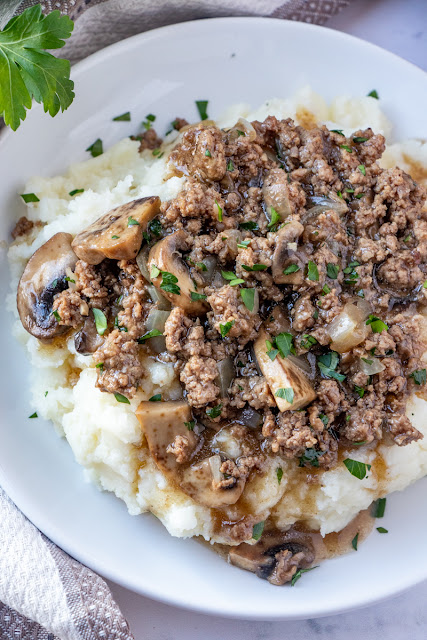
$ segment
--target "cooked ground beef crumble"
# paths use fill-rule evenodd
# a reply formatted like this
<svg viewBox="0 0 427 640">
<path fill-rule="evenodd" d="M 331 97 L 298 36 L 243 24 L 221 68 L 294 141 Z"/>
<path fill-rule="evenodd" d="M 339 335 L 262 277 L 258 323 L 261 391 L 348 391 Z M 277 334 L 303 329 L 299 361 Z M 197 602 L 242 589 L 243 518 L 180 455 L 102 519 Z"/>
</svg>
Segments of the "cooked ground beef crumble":
<svg viewBox="0 0 427 640">
<path fill-rule="evenodd" d="M 174 127 L 184 130 L 168 161 L 172 173 L 186 176 L 185 186 L 175 199 L 160 204 L 160 210 L 147 227 L 138 259 L 105 259 L 96 265 L 77 259 L 70 286 L 54 293 L 52 309 L 60 326 L 76 328 L 76 350 L 92 354 L 99 371 L 97 385 L 102 391 L 133 397 L 145 373 L 140 356 L 149 354 L 174 365 L 190 415 L 186 433 L 177 433 L 166 445 L 183 479 L 186 468 L 209 456 L 220 456 L 214 489 L 241 491 L 250 473 L 261 473 L 270 453 L 295 460 L 300 467 L 329 469 L 336 466 L 340 449 L 383 442 L 403 446 L 422 437 L 404 414 L 409 394 L 426 382 L 421 358 L 426 349 L 423 316 L 418 312 L 426 301 L 427 216 L 424 190 L 400 168 L 382 170 L 377 162 L 385 148 L 384 138 L 368 129 L 355 131 L 349 138 L 324 126 L 305 128 L 288 119 L 280 121 L 270 115 L 264 122 L 240 122 L 228 131 L 203 123 L 191 126 L 177 117 Z M 280 550 L 269 580 L 281 584 L 313 560 L 309 554 Z M 229 425 L 243 449 L 237 458 L 223 455 L 214 442 L 218 430 Z M 247 540 L 254 524 L 250 516 L 228 527 L 231 541 Z M 157 149 L 162 142 L 152 128 L 141 137 L 141 149 Z M 96 331 L 91 309 L 101 309 L 107 321 L 105 336 Z M 154 328 L 165 336 L 154 350 L 148 332 Z M 15 233 L 28 231 L 24 220 Z"/>
</svg>

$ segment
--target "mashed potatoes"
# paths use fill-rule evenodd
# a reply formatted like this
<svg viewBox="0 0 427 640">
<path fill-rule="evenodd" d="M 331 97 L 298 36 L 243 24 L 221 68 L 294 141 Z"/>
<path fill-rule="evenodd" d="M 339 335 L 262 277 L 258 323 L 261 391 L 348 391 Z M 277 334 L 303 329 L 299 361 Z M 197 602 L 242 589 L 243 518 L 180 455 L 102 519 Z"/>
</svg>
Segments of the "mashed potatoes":
<svg viewBox="0 0 427 640">
<path fill-rule="evenodd" d="M 201 535 L 208 540 L 222 542 L 220 534 L 215 533 L 210 510 L 198 504 L 170 483 L 156 467 L 148 453 L 135 412 L 139 403 L 162 391 L 168 400 L 181 397 L 181 388 L 172 366 L 148 358 L 145 365 L 149 374 L 130 404 L 119 404 L 113 396 L 95 388 L 96 372 L 91 356 L 82 356 L 75 352 L 73 338 L 61 347 L 45 345 L 26 333 L 17 317 L 14 329 L 16 337 L 26 348 L 32 364 L 31 402 L 39 415 L 52 421 L 59 432 L 66 437 L 78 462 L 84 467 L 87 478 L 104 490 L 112 491 L 125 502 L 132 516 L 149 510 L 160 519 L 172 535 L 183 537 Z M 12 291 L 7 303 L 16 316 L 15 293 L 19 278 L 29 257 L 54 234 L 60 231 L 76 234 L 112 208 L 136 198 L 157 195 L 164 201 L 175 197 L 183 186 L 184 178 L 166 177 L 166 152 L 162 158 L 154 157 L 149 151 L 139 154 L 137 142 L 125 139 L 99 157 L 72 166 L 66 175 L 47 179 L 34 177 L 26 185 L 25 192 L 36 192 L 41 202 L 28 205 L 27 217 L 34 222 L 41 221 L 45 226 L 35 228 L 30 235 L 12 245 L 9 252 Z M 352 451 L 351 457 L 372 465 L 365 480 L 357 480 L 342 464 L 332 470 L 319 473 L 320 483 L 303 485 L 295 463 L 272 458 L 264 475 L 252 477 L 245 490 L 245 498 L 253 513 L 262 520 L 269 516 L 281 528 L 302 519 L 324 534 L 341 529 L 362 509 L 367 508 L 372 501 L 392 491 L 401 490 L 427 473 L 427 438 L 403 447 L 379 446 L 376 451 Z M 272 99 L 253 111 L 246 105 L 234 105 L 216 120 L 220 127 L 232 126 L 239 117 L 262 120 L 269 114 L 279 118 L 294 117 L 303 124 L 310 120 L 326 123 L 330 128 L 343 128 L 345 133 L 371 126 L 374 131 L 390 137 L 391 125 L 381 111 L 381 102 L 369 97 L 357 98 L 337 97 L 329 107 L 320 96 L 306 88 L 290 99 Z M 384 167 L 398 165 L 412 173 L 417 170 L 416 180 L 427 180 L 427 145 L 413 140 L 388 146 L 382 161 Z M 423 418 L 424 400 L 414 397 L 408 404 L 407 415 L 418 429 L 427 436 L 427 424 Z M 277 482 L 276 467 L 283 468 L 282 482 Z M 70 198 L 69 192 L 75 189 L 84 189 L 83 193 Z M 172 144 L 178 134 L 174 132 L 167 137 L 167 144 Z M 223 447 L 236 446 L 231 442 L 224 442 Z"/>
</svg>

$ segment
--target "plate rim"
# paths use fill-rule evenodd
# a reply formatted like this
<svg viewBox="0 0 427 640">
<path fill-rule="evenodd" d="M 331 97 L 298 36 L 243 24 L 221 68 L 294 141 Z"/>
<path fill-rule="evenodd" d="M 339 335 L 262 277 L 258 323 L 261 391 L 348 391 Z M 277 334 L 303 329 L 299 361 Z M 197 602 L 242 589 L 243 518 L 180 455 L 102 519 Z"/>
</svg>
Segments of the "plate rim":
<svg viewBox="0 0 427 640">
<path fill-rule="evenodd" d="M 0 463 L 0 486 L 17 507 L 39 530 L 68 554 L 103 577 L 123 587 L 150 599 L 172 606 L 202 614 L 235 619 L 281 621 L 323 617 L 347 612 L 374 605 L 418 585 L 427 579 L 421 571 L 415 578 L 407 579 L 402 578 L 400 586 L 391 590 L 384 589 L 377 596 L 358 594 L 358 601 L 348 606 L 332 606 L 326 610 L 317 611 L 315 605 L 310 604 L 310 611 L 306 614 L 278 613 L 266 617 L 258 612 L 225 611 L 213 603 L 209 606 L 195 602 L 189 603 L 177 593 L 174 597 L 162 594 L 158 588 L 142 587 L 113 570 L 109 570 L 101 561 L 91 558 L 89 553 L 76 549 L 71 540 L 63 544 L 54 541 L 61 540 L 61 531 L 57 523 L 42 523 L 41 527 L 37 524 L 39 520 L 36 507 L 32 510 L 31 505 L 18 497 L 18 502 L 24 505 L 24 511 L 14 500 L 14 487 L 9 485 Z M 399 64 L 403 70 L 407 69 L 424 75 L 424 81 L 427 81 L 427 72 L 415 64 L 375 44 L 363 39 L 329 27 L 308 23 L 271 17 L 257 16 L 234 16 L 225 17 L 189 20 L 160 27 L 136 34 L 107 46 L 91 54 L 71 67 L 71 78 L 75 80 L 88 69 L 141 41 L 146 42 L 153 38 L 167 36 L 170 32 L 196 30 L 201 26 L 219 23 L 245 24 L 259 22 L 266 24 L 283 25 L 303 32 L 329 32 L 334 39 L 348 42 L 352 41 L 358 46 L 362 46 L 390 60 L 391 64 Z M 2 145 L 14 132 L 6 126 L 0 133 L 0 155 L 2 150 Z M 37 103 L 32 105 L 32 111 L 43 109 L 42 105 Z"/>
</svg>

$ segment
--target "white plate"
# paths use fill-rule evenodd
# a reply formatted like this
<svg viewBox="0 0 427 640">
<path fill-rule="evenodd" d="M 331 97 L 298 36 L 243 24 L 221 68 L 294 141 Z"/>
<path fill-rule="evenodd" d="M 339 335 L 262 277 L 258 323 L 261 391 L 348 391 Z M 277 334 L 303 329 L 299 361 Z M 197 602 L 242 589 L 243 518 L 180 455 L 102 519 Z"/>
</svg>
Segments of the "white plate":
<svg viewBox="0 0 427 640">
<path fill-rule="evenodd" d="M 86 158 L 85 148 L 100 136 L 106 147 L 134 131 L 137 123 L 149 112 L 157 114 L 160 133 L 175 116 L 196 120 L 195 99 L 209 99 L 209 115 L 214 116 L 230 103 L 248 102 L 255 106 L 272 96 L 285 97 L 307 83 L 329 100 L 340 92 L 363 96 L 374 87 L 379 93 L 384 111 L 395 124 L 396 137 L 427 137 L 427 77 L 421 70 L 377 47 L 338 32 L 301 23 L 255 18 L 236 18 L 199 21 L 167 27 L 125 40 L 92 56 L 72 69 L 77 98 L 69 111 L 50 120 L 38 106 L 32 110 L 23 126 L 15 133 L 5 133 L 0 141 L 0 239 L 8 239 L 15 218 L 24 212 L 16 194 L 21 192 L 25 180 L 34 174 L 51 175 L 62 172 L 70 162 Z M 207 548 L 191 540 L 173 539 L 153 516 L 130 517 L 121 501 L 86 484 L 66 442 L 58 438 L 50 424 L 26 418 L 31 412 L 27 390 L 28 365 L 25 356 L 9 334 L 11 320 L 1 306 L 1 376 L 0 483 L 25 514 L 56 543 L 85 564 L 119 584 L 156 599 L 200 611 L 222 615 L 259 619 L 286 619 L 312 617 L 340 612 L 385 598 L 427 577 L 427 511 L 424 507 L 425 480 L 389 500 L 383 524 L 391 533 L 382 536 L 375 533 L 356 552 L 324 563 L 321 568 L 304 576 L 295 588 L 279 588 L 228 565 Z M 4 299 L 9 284 L 4 250 L 0 255 L 0 299 Z M 111 118 L 130 109 L 133 122 L 111 123 Z"/>
</svg>

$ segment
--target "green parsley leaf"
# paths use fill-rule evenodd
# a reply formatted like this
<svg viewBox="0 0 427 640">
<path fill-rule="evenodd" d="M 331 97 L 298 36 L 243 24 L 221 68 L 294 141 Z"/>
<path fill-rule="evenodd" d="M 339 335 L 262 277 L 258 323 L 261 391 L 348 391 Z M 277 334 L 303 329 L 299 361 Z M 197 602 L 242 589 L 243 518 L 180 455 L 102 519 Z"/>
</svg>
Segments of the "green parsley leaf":
<svg viewBox="0 0 427 640">
<path fill-rule="evenodd" d="M 293 587 L 297 581 L 301 578 L 302 574 L 313 570 L 317 568 L 318 568 L 319 565 L 305 569 L 301 569 L 297 570 L 291 580 L 291 586 Z"/>
<path fill-rule="evenodd" d="M 331 132 L 336 133 L 340 135 L 345 137 L 343 131 L 344 130 L 337 130 L 333 129 L 335 130 L 330 130 Z"/>
<path fill-rule="evenodd" d="M 254 308 L 255 294 L 255 288 L 244 288 L 240 290 L 240 294 L 243 302 L 247 309 L 252 312 Z"/>
<path fill-rule="evenodd" d="M 352 188 L 347 188 L 345 189 L 346 193 L 352 194 L 353 193 L 354 193 L 355 190 Z"/>
<path fill-rule="evenodd" d="M 373 360 L 371 359 L 366 358 L 362 357 L 361 356 L 361 360 L 366 363 L 366 364 L 371 365 L 373 364 Z"/>
<path fill-rule="evenodd" d="M 163 335 L 163 334 L 160 330 L 156 329 L 152 329 L 136 340 L 140 344 L 151 338 Z"/>
<path fill-rule="evenodd" d="M 327 295 L 331 290 L 330 288 L 326 283 L 322 289 L 321 295 Z"/>
<path fill-rule="evenodd" d="M 236 130 L 239 138 L 241 136 L 246 136 L 246 133 L 245 132 L 240 130 Z"/>
<path fill-rule="evenodd" d="M 333 378 L 341 382 L 345 380 L 346 376 L 337 372 L 336 369 L 339 362 L 339 356 L 337 352 L 333 351 L 329 351 L 329 352 L 318 357 L 317 362 L 321 373 L 327 378 Z"/>
<path fill-rule="evenodd" d="M 290 387 L 288 388 L 280 388 L 276 391 L 275 396 L 286 400 L 289 404 L 293 404 L 294 394 L 294 390 Z"/>
<path fill-rule="evenodd" d="M 208 100 L 198 100 L 200 101 L 195 101 L 199 114 L 201 120 L 205 120 L 208 119 L 207 108 L 208 104 Z"/>
<path fill-rule="evenodd" d="M 128 219 L 128 223 L 127 225 L 128 227 L 133 226 L 140 226 L 140 223 L 131 216 Z"/>
<path fill-rule="evenodd" d="M 373 333 L 380 333 L 385 330 L 389 329 L 388 325 L 381 320 L 379 318 L 372 314 L 371 313 L 366 321 L 366 325 L 370 325 L 372 329 Z"/>
<path fill-rule="evenodd" d="M 223 211 L 222 207 L 218 204 L 217 200 L 215 198 L 215 203 L 217 207 L 218 211 L 218 221 L 221 222 L 223 221 Z"/>
<path fill-rule="evenodd" d="M 367 194 L 363 193 L 360 193 L 355 196 L 356 199 L 360 199 L 364 197 Z"/>
<path fill-rule="evenodd" d="M 371 91 L 367 94 L 368 97 L 372 97 L 376 99 L 379 99 L 379 96 L 376 90 L 375 89 Z"/>
<path fill-rule="evenodd" d="M 295 354 L 296 352 L 293 342 L 294 336 L 290 333 L 284 332 L 277 335 L 274 341 L 276 346 L 279 351 L 281 356 L 284 358 L 291 354 Z"/>
<path fill-rule="evenodd" d="M 283 274 L 288 275 L 299 271 L 300 269 L 301 268 L 297 265 L 295 264 L 291 264 L 283 270 Z"/>
<path fill-rule="evenodd" d="M 266 347 L 267 349 L 266 353 L 272 362 L 276 358 L 279 352 L 278 349 L 274 349 L 272 343 L 268 340 L 266 340 Z"/>
<path fill-rule="evenodd" d="M 148 228 L 151 233 L 155 236 L 157 237 L 161 235 L 162 229 L 162 225 L 160 221 L 161 220 L 155 219 L 149 223 Z"/>
<path fill-rule="evenodd" d="M 257 223 L 252 221 L 247 221 L 249 222 L 244 222 L 239 224 L 239 227 L 245 230 L 252 230 L 252 231 L 260 229 Z"/>
<path fill-rule="evenodd" d="M 159 276 L 161 272 L 159 268 L 155 265 L 152 265 L 150 271 L 150 277 L 154 279 L 158 277 Z"/>
<path fill-rule="evenodd" d="M 223 339 L 228 334 L 235 322 L 234 320 L 230 321 L 229 321 L 224 324 L 219 324 L 221 336 Z"/>
<path fill-rule="evenodd" d="M 276 473 L 279 486 L 280 486 L 283 475 L 283 469 L 280 467 L 279 466 L 276 470 Z"/>
<path fill-rule="evenodd" d="M 262 271 L 267 269 L 268 267 L 267 265 L 258 263 L 251 266 L 241 264 L 243 265 L 241 265 L 244 270 L 248 272 L 255 271 Z"/>
<path fill-rule="evenodd" d="M 310 260 L 308 263 L 308 269 L 307 276 L 310 281 L 318 281 L 319 279 L 319 275 L 318 268 L 315 262 L 314 262 Z"/>
<path fill-rule="evenodd" d="M 227 170 L 231 172 L 234 170 L 234 165 L 232 160 L 230 159 L 227 164 Z"/>
<path fill-rule="evenodd" d="M 101 374 L 103 372 L 104 364 L 104 363 L 100 362 L 102 363 L 98 363 L 94 366 L 96 366 L 96 368 L 100 369 Z"/>
<path fill-rule="evenodd" d="M 187 428 L 189 431 L 193 431 L 194 429 L 195 424 L 195 420 L 192 420 L 188 422 L 184 422 L 184 424 Z"/>
<path fill-rule="evenodd" d="M 318 451 L 314 448 L 307 448 L 304 453 L 299 459 L 299 467 L 304 467 L 306 462 L 312 466 L 318 468 L 319 466 L 319 458 L 323 456 L 325 452 Z"/>
<path fill-rule="evenodd" d="M 265 523 L 266 522 L 262 521 L 253 526 L 253 529 L 252 538 L 257 541 L 261 538 L 264 529 Z"/>
<path fill-rule="evenodd" d="M 381 498 L 373 502 L 372 516 L 375 518 L 381 518 L 384 516 L 386 505 L 386 498 Z"/>
<path fill-rule="evenodd" d="M 357 168 L 359 169 L 362 174 L 362 175 L 366 176 L 366 170 L 364 165 L 359 165 Z"/>
<path fill-rule="evenodd" d="M 233 272 L 229 271 L 223 271 L 222 269 L 221 274 L 224 279 L 229 281 L 237 279 L 237 277 Z"/>
<path fill-rule="evenodd" d="M 82 189 L 75 189 L 69 192 L 70 197 L 84 192 L 86 190 Z"/>
<path fill-rule="evenodd" d="M 206 157 L 210 157 L 211 158 L 212 156 L 210 151 L 208 150 L 210 149 L 206 149 L 205 154 Z"/>
<path fill-rule="evenodd" d="M 48 391 L 45 391 L 44 396 L 45 398 L 48 394 Z"/>
<path fill-rule="evenodd" d="M 53 312 L 52 310 L 52 314 L 58 322 L 61 321 L 61 318 L 58 312 L 59 311 L 54 310 Z"/>
<path fill-rule="evenodd" d="M 148 114 L 146 117 L 146 120 L 142 122 L 142 125 L 147 131 L 152 128 L 151 127 L 152 123 L 156 120 L 156 116 L 152 114 Z"/>
<path fill-rule="evenodd" d="M 347 145 L 343 145 L 345 144 L 341 145 L 340 144 L 340 148 L 341 148 L 347 151 L 348 153 L 352 153 L 352 148 Z"/>
<path fill-rule="evenodd" d="M 130 404 L 130 403 L 129 399 L 125 396 L 117 392 L 113 394 L 117 402 L 121 403 Z"/>
<path fill-rule="evenodd" d="M 159 160 L 162 156 L 163 158 L 164 152 L 159 148 L 152 150 L 152 155 L 159 158 Z"/>
<path fill-rule="evenodd" d="M 425 281 L 424 282 L 422 286 L 423 288 L 427 289 L 427 280 Z"/>
<path fill-rule="evenodd" d="M 337 196 L 342 199 L 343 199 L 343 196 L 341 191 L 337 191 Z M 319 232 L 314 232 L 317 233 Z"/>
<path fill-rule="evenodd" d="M 355 477 L 361 480 L 365 478 L 367 474 L 367 471 L 371 469 L 371 465 L 358 461 L 348 458 L 346 458 L 343 462 L 346 467 L 351 474 Z"/>
<path fill-rule="evenodd" d="M 317 339 L 312 336 L 308 334 L 304 334 L 301 339 L 300 341 L 300 345 L 302 349 L 306 349 L 308 350 L 315 344 L 317 344 Z"/>
<path fill-rule="evenodd" d="M 52 56 L 47 50 L 58 49 L 64 46 L 64 40 L 69 38 L 73 29 L 73 22 L 66 16 L 61 16 L 60 11 L 54 11 L 43 17 L 41 6 L 38 4 L 27 9 L 21 14 L 11 19 L 0 33 L 0 113 L 9 127 L 16 131 L 26 116 L 26 110 L 32 107 L 32 99 L 44 105 L 44 110 L 54 117 L 61 110 L 67 110 L 74 98 L 74 84 L 70 79 L 70 65 L 68 61 Z"/>
<path fill-rule="evenodd" d="M 112 120 L 115 121 L 130 121 L 131 119 L 131 115 L 129 111 L 113 118 Z"/>
<path fill-rule="evenodd" d="M 363 143 L 369 140 L 369 138 L 365 137 L 355 136 L 357 137 L 353 137 L 353 142 L 356 143 Z"/>
<path fill-rule="evenodd" d="M 356 385 L 354 387 L 354 391 L 358 394 L 360 398 L 364 398 L 363 397 L 365 393 L 365 389 L 363 387 Z"/>
<path fill-rule="evenodd" d="M 239 243 L 237 243 L 237 247 L 241 248 L 245 248 L 244 249 L 248 247 L 251 241 L 251 239 L 247 239 L 249 240 L 245 240 Z"/>
<path fill-rule="evenodd" d="M 426 370 L 425 368 L 423 369 L 415 370 L 415 371 L 411 373 L 409 377 L 413 379 L 416 385 L 425 385 L 426 383 L 427 377 Z"/>
<path fill-rule="evenodd" d="M 160 393 L 158 394 L 156 394 L 149 398 L 149 401 L 152 402 L 160 402 L 162 399 L 162 397 Z"/>
<path fill-rule="evenodd" d="M 91 153 L 92 157 L 96 157 L 102 154 L 103 154 L 103 145 L 102 140 L 99 138 L 85 150 Z"/>
<path fill-rule="evenodd" d="M 203 294 L 200 294 L 196 292 L 190 292 L 190 296 L 193 301 L 206 300 L 207 296 L 208 295 Z"/>
<path fill-rule="evenodd" d="M 199 262 L 195 264 L 202 272 L 206 272 L 207 271 L 207 267 L 205 263 L 201 262 Z"/>
<path fill-rule="evenodd" d="M 38 418 L 38 416 L 37 412 L 34 412 L 33 414 L 29 416 L 29 420 L 30 419 Z"/>
<path fill-rule="evenodd" d="M 325 427 L 327 427 L 328 423 L 329 423 L 329 419 L 325 414 L 321 413 L 319 415 L 319 419 L 321 420 Z"/>
<path fill-rule="evenodd" d="M 36 194 L 32 193 L 28 193 L 26 194 L 21 194 L 21 197 L 25 203 L 35 202 L 39 202 L 40 201 Z M 0 75 L 1 73 L 1 66 L 0 68 Z M 1 53 L 1 49 L 0 47 L 0 51 Z"/>
<path fill-rule="evenodd" d="M 383 527 L 377 527 L 376 529 L 379 533 L 384 534 L 388 533 L 388 530 Z"/>
<path fill-rule="evenodd" d="M 280 221 L 280 217 L 276 210 L 272 207 L 271 208 L 271 219 L 268 225 L 267 226 L 268 229 L 271 229 L 275 227 Z"/>
<path fill-rule="evenodd" d="M 220 416 L 222 409 L 222 403 L 220 403 L 220 404 L 210 409 L 206 410 L 206 414 L 207 414 L 209 418 L 214 419 Z"/>
<path fill-rule="evenodd" d="M 352 540 L 351 544 L 354 550 L 357 551 L 358 547 L 358 541 L 359 533 L 357 533 Z"/>
<path fill-rule="evenodd" d="M 92 310 L 94 315 L 96 328 L 97 332 L 100 336 L 103 336 L 107 328 L 107 319 L 105 315 L 100 309 L 94 308 Z"/>
<path fill-rule="evenodd" d="M 160 287 L 165 291 L 176 295 L 180 295 L 181 291 L 179 286 L 176 283 L 178 282 L 178 278 L 169 272 L 159 270 L 162 276 L 162 281 Z"/>
</svg>

